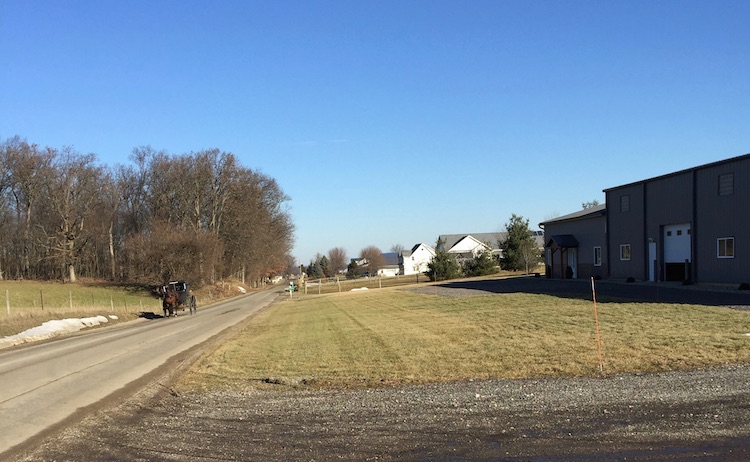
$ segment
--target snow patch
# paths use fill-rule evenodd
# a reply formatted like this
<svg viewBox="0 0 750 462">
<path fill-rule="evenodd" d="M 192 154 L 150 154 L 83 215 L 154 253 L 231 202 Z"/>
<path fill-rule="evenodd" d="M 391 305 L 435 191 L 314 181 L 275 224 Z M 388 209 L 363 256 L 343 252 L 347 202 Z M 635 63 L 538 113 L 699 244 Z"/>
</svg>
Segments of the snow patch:
<svg viewBox="0 0 750 462">
<path fill-rule="evenodd" d="M 367 287 L 363 287 L 361 288 L 354 288 L 350 290 L 352 291 L 365 291 L 369 289 Z"/>
<path fill-rule="evenodd" d="M 99 316 L 84 318 L 71 318 L 59 320 L 53 320 L 45 322 L 41 325 L 27 330 L 23 332 L 0 339 L 0 348 L 46 339 L 58 336 L 62 334 L 76 332 L 84 328 L 97 326 L 108 322 L 107 317 L 100 315 Z M 113 319 L 117 319 L 117 316 L 109 316 Z"/>
</svg>

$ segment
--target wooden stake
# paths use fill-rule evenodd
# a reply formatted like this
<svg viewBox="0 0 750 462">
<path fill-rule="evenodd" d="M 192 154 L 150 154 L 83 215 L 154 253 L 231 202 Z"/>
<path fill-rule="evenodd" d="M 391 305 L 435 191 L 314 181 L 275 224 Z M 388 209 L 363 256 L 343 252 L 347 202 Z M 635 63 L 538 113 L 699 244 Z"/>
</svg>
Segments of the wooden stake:
<svg viewBox="0 0 750 462">
<path fill-rule="evenodd" d="M 599 371 L 603 373 L 603 362 L 600 331 L 598 316 L 598 312 L 596 304 L 596 297 L 594 277 L 591 277 L 591 284 L 593 300 L 594 308 L 595 320 L 596 330 L 597 344 L 597 348 L 599 363 Z"/>
</svg>

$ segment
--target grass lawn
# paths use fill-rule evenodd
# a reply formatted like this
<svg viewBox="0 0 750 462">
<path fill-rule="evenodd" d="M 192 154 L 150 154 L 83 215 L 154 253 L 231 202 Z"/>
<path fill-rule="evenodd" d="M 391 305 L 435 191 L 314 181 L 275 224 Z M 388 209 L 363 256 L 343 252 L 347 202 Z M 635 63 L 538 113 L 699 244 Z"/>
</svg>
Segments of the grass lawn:
<svg viewBox="0 0 750 462">
<path fill-rule="evenodd" d="M 451 298 L 394 288 L 308 297 L 281 301 L 257 315 L 240 333 L 200 359 L 177 385 L 186 390 L 262 387 L 272 384 L 338 388 L 475 379 L 599 375 L 594 309 L 591 301 L 518 293 Z M 640 371 L 651 372 L 696 368 L 750 361 L 750 313 L 706 306 L 638 303 L 598 303 L 605 374 Z"/>
</svg>

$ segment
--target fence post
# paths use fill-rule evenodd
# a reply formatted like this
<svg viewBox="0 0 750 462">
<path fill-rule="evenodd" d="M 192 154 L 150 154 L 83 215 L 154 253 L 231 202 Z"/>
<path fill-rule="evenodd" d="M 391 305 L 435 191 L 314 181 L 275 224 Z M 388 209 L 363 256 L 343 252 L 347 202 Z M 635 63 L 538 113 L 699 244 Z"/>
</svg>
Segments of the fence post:
<svg viewBox="0 0 750 462">
<path fill-rule="evenodd" d="M 6 312 L 9 317 L 10 313 L 10 306 L 9 295 L 9 291 L 10 290 L 6 289 Z"/>
<path fill-rule="evenodd" d="M 43 292 L 40 288 L 40 296 L 41 306 L 42 312 L 44 309 L 44 303 Z"/>
<path fill-rule="evenodd" d="M 72 312 L 73 309 L 72 294 L 72 290 L 70 290 L 69 293 L 69 307 Z"/>
</svg>

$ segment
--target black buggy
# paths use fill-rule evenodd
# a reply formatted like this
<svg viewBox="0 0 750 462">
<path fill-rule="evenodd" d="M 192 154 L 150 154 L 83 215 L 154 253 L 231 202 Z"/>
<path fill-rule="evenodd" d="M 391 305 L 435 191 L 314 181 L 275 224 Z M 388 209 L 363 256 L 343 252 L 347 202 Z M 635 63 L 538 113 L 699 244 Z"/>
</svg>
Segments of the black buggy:
<svg viewBox="0 0 750 462">
<path fill-rule="evenodd" d="M 176 316 L 175 311 L 178 310 L 184 311 L 188 308 L 191 315 L 196 313 L 197 307 L 196 297 L 190 292 L 188 281 L 173 281 L 162 287 L 163 297 L 163 303 L 164 317 Z"/>
</svg>

